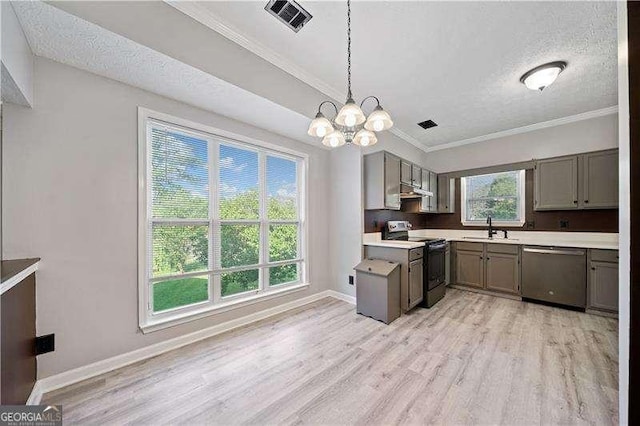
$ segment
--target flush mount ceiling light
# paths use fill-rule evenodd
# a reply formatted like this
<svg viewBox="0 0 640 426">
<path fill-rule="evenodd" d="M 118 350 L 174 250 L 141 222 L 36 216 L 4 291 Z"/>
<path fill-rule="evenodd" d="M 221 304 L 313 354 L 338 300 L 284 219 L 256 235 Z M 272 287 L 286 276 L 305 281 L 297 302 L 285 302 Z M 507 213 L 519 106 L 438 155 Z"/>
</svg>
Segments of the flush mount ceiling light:
<svg viewBox="0 0 640 426">
<path fill-rule="evenodd" d="M 558 76 L 566 67 L 567 63 L 563 61 L 556 61 L 550 63 L 544 64 L 532 69 L 527 72 L 520 78 L 520 82 L 524 84 L 528 88 L 532 90 L 541 91 L 555 81 Z"/>
<path fill-rule="evenodd" d="M 347 59 L 348 93 L 345 105 L 339 110 L 335 103 L 331 101 L 325 101 L 320 104 L 316 116 L 310 124 L 308 131 L 309 136 L 321 137 L 324 145 L 332 148 L 352 143 L 361 146 L 371 146 L 377 142 L 377 137 L 375 133 L 391 128 L 394 124 L 390 116 L 380 105 L 379 99 L 374 96 L 369 96 L 363 99 L 359 107 L 355 102 L 352 96 L 351 85 L 351 13 L 350 0 L 347 0 Z M 375 108 L 367 118 L 362 110 L 362 105 L 369 99 L 374 99 L 377 103 Z M 321 109 L 324 104 L 332 104 L 336 115 L 331 121 L 322 114 Z"/>
</svg>

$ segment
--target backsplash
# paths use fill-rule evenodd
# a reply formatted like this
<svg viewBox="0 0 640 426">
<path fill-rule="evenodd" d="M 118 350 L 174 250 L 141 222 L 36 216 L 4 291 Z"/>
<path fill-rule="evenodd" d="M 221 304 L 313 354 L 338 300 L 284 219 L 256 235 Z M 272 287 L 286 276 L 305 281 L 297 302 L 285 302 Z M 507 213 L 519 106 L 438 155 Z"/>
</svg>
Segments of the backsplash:
<svg viewBox="0 0 640 426">
<path fill-rule="evenodd" d="M 596 232 L 618 232 L 618 209 L 559 211 L 533 211 L 533 170 L 529 168 L 526 172 L 525 193 L 525 214 L 526 222 L 523 227 L 508 227 L 513 230 L 536 231 Z M 409 220 L 415 229 L 465 229 L 480 230 L 484 228 L 473 226 L 462 226 L 460 214 L 461 209 L 460 188 L 460 179 L 456 179 L 455 186 L 456 186 L 455 213 L 447 214 L 433 214 L 411 213 L 402 211 L 382 210 L 364 210 L 364 232 L 380 232 L 387 220 Z M 403 209 L 408 210 L 406 203 L 414 203 L 418 200 L 403 201 Z M 564 228 L 560 227 L 560 220 L 566 221 L 568 226 Z"/>
</svg>

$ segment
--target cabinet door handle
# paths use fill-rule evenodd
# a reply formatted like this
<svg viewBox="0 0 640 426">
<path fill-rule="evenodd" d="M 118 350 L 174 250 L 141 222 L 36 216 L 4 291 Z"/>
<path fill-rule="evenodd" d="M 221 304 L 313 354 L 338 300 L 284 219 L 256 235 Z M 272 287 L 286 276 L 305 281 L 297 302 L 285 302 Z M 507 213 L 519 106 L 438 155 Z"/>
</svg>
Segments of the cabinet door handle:
<svg viewBox="0 0 640 426">
<path fill-rule="evenodd" d="M 573 201 L 575 205 L 576 204 L 579 202 L 576 200 Z"/>
<path fill-rule="evenodd" d="M 584 203 L 589 203 L 589 200 L 584 200 Z"/>
<path fill-rule="evenodd" d="M 595 267 L 591 267 L 591 270 L 595 271 L 597 269 Z"/>
</svg>

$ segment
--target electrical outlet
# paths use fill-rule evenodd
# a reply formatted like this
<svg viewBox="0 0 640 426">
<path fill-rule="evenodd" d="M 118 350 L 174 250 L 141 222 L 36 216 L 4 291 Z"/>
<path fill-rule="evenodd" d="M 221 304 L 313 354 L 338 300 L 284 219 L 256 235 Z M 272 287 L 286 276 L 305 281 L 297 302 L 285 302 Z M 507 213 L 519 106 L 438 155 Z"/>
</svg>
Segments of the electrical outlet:
<svg viewBox="0 0 640 426">
<path fill-rule="evenodd" d="M 530 221 L 526 222 L 526 225 L 527 229 L 534 229 L 535 227 L 535 222 L 533 221 Z"/>
<path fill-rule="evenodd" d="M 562 218 L 559 222 L 560 228 L 563 229 L 568 228 L 569 226 L 569 221 L 567 220 L 562 220 Z"/>
<path fill-rule="evenodd" d="M 373 224 L 374 228 L 376 228 L 377 230 L 378 226 L 378 221 L 376 220 L 374 220 Z"/>
<path fill-rule="evenodd" d="M 42 336 L 37 336 L 35 339 L 35 351 L 36 355 L 38 355 L 54 351 L 55 349 L 55 334 L 49 334 Z"/>
<path fill-rule="evenodd" d="M 354 285 L 354 276 L 350 275 L 349 274 L 348 281 L 349 285 Z"/>
</svg>

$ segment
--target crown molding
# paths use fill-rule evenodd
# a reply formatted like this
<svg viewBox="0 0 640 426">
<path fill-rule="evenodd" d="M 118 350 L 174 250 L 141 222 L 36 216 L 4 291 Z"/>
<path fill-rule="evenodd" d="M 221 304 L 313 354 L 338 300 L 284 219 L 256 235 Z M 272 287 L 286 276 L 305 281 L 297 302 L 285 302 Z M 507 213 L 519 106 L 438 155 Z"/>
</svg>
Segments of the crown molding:
<svg viewBox="0 0 640 426">
<path fill-rule="evenodd" d="M 169 5 L 267 61 L 336 101 L 341 102 L 340 99 L 346 99 L 346 93 L 335 88 L 256 40 L 243 34 L 236 28 L 224 22 L 222 18 L 198 2 L 171 0 L 163 0 Z M 429 146 L 396 127 L 391 128 L 389 132 L 427 153 L 481 142 L 492 139 L 514 135 L 612 114 L 617 113 L 618 106 L 605 108 L 516 128 L 505 130 L 458 141 L 450 142 L 434 146 Z"/>
<path fill-rule="evenodd" d="M 308 72 L 258 41 L 241 33 L 238 29 L 224 22 L 222 18 L 200 3 L 196 2 L 186 1 L 165 0 L 166 3 L 204 25 L 217 32 L 223 36 L 255 54 L 291 75 L 316 89 L 335 100 L 346 99 L 346 93 L 339 90 L 326 83 L 316 76 Z"/>
<path fill-rule="evenodd" d="M 447 143 L 430 147 L 422 148 L 427 152 L 431 152 L 458 147 L 494 139 L 526 133 L 533 131 L 572 123 L 585 120 L 614 114 L 618 112 L 618 105 L 591 111 L 538 123 L 488 134 L 467 139 Z"/>
</svg>

